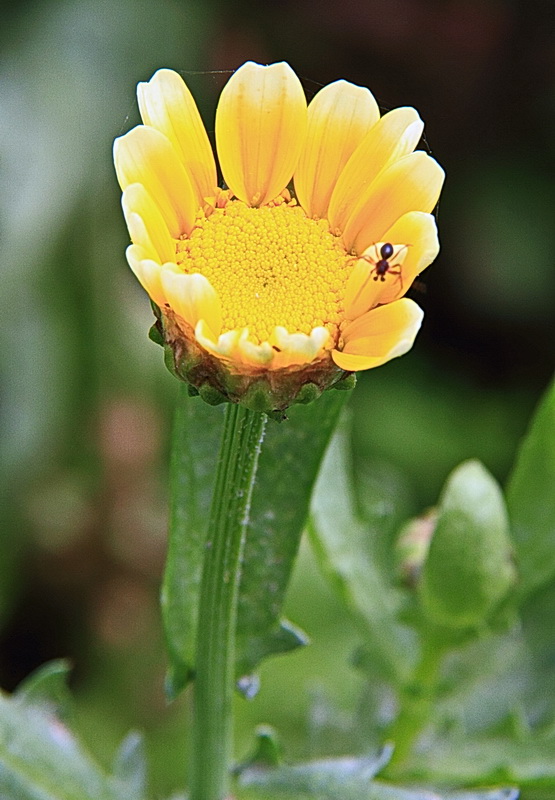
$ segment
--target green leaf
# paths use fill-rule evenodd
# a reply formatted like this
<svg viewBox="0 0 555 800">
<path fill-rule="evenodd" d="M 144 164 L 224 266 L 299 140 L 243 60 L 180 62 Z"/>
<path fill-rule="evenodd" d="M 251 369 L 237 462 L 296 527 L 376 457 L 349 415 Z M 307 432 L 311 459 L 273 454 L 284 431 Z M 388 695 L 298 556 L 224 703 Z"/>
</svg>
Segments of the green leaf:
<svg viewBox="0 0 555 800">
<path fill-rule="evenodd" d="M 423 607 L 428 617 L 438 624 L 454 628 L 479 628 L 485 625 L 488 617 L 508 591 L 516 577 L 512 561 L 506 509 L 501 491 L 494 479 L 478 461 L 468 461 L 459 466 L 448 479 L 440 501 L 439 514 L 419 584 Z"/>
<path fill-rule="evenodd" d="M 286 797 L 292 800 L 374 800 L 516 800 L 518 793 L 513 789 L 501 789 L 438 793 L 428 790 L 415 790 L 392 785 L 385 782 L 373 779 L 386 764 L 391 754 L 391 749 L 387 748 L 374 757 L 333 759 L 273 769 L 250 768 L 241 773 L 239 784 L 239 797 L 245 800 L 269 800 Z"/>
<path fill-rule="evenodd" d="M 495 737 L 470 738 L 463 734 L 432 742 L 428 748 L 420 750 L 408 764 L 405 773 L 411 780 L 435 782 L 446 784 L 474 784 L 501 783 L 517 785 L 521 789 L 551 789 L 550 797 L 555 796 L 555 738 L 551 736 L 530 736 L 526 740 Z"/>
<path fill-rule="evenodd" d="M 344 420 L 327 450 L 314 493 L 309 531 L 314 550 L 322 568 L 341 599 L 359 623 L 373 657 L 374 673 L 387 680 L 402 682 L 409 676 L 415 648 L 412 632 L 397 623 L 396 616 L 400 603 L 400 595 L 388 582 L 384 574 L 379 571 L 375 560 L 371 558 L 372 547 L 367 542 L 370 535 L 380 535 L 376 530 L 371 530 L 356 516 L 348 438 L 348 421 Z"/>
<path fill-rule="evenodd" d="M 47 702 L 53 704 L 57 713 L 65 715 L 69 707 L 71 700 L 67 682 L 71 667 L 70 663 L 64 659 L 58 659 L 47 663 L 41 666 L 22 681 L 17 688 L 15 696 L 29 703 Z"/>
<path fill-rule="evenodd" d="M 526 594 L 555 577 L 555 381 L 548 390 L 535 413 L 529 430 L 522 444 L 507 486 L 507 501 L 520 578 L 519 588 L 521 593 Z"/>
<path fill-rule="evenodd" d="M 288 412 L 288 420 L 278 424 L 269 420 L 260 458 L 251 509 L 239 595 L 237 649 L 237 674 L 245 679 L 240 683 L 247 695 L 256 693 L 256 683 L 245 678 L 265 656 L 291 650 L 307 642 L 306 636 L 291 623 L 281 618 L 284 597 L 308 511 L 310 497 L 322 456 L 340 412 L 350 392 L 327 391 L 314 404 L 293 406 Z M 223 407 L 210 407 L 199 398 L 190 396 L 185 384 L 180 384 L 172 448 L 171 481 L 170 538 L 161 599 L 165 630 L 170 660 L 167 690 L 170 697 L 174 698 L 194 674 L 197 615 L 205 541 L 223 418 Z"/>
<path fill-rule="evenodd" d="M 223 418 L 223 407 L 210 407 L 199 398 L 189 396 L 187 385 L 180 382 L 179 387 L 174 427 L 170 473 L 170 534 L 161 597 L 163 620 L 170 662 L 167 684 L 167 694 L 173 699 L 193 676 L 198 606 L 205 540 L 215 477 L 215 469 Z"/>
<path fill-rule="evenodd" d="M 520 796 L 519 790 L 515 788 L 498 788 L 489 790 L 467 790 L 451 792 L 441 795 L 446 800 L 517 800 Z"/>
<path fill-rule="evenodd" d="M 469 790 L 453 792 L 449 792 L 443 796 L 445 800 L 518 800 L 520 794 L 518 790 L 514 788 L 500 788 L 502 789 L 482 790 Z"/>
<path fill-rule="evenodd" d="M 388 763 L 391 753 L 389 746 L 376 755 L 365 758 L 353 758 L 349 757 L 317 761 L 293 766 L 285 766 L 272 769 L 266 769 L 255 766 L 246 769 L 240 774 L 240 787 L 255 787 L 259 790 L 268 791 L 277 795 L 328 798 L 347 798 L 359 796 L 355 792 L 363 786 L 367 787 L 370 780 Z"/>
<path fill-rule="evenodd" d="M 245 761 L 238 765 L 234 770 L 235 774 L 239 775 L 248 769 L 254 767 L 278 767 L 282 761 L 282 756 L 280 743 L 275 729 L 268 725 L 258 725 L 255 732 L 256 740 L 254 750 Z"/>
<path fill-rule="evenodd" d="M 520 611 L 521 617 L 521 630 L 527 645 L 527 651 L 529 655 L 529 671 L 526 675 L 526 683 L 521 678 L 521 683 L 526 689 L 526 707 L 531 708 L 533 717 L 541 723 L 547 720 L 555 723 L 555 637 L 553 627 L 555 616 L 555 579 L 527 598 Z"/>
<path fill-rule="evenodd" d="M 396 565 L 395 544 L 401 527 L 414 510 L 411 494 L 411 487 L 406 474 L 399 468 L 382 458 L 374 457 L 366 453 L 358 455 L 355 460 L 354 478 L 355 482 L 354 488 L 357 507 L 360 518 L 374 534 L 366 539 L 372 560 L 376 560 L 380 568 L 387 574 L 391 574 Z"/>
<path fill-rule="evenodd" d="M 135 732 L 130 732 L 124 739 L 115 755 L 113 766 L 113 772 L 115 779 L 125 786 L 131 797 L 143 798 L 146 794 L 147 768 L 144 740 L 142 734 Z"/>
<path fill-rule="evenodd" d="M 288 651 L 306 643 L 306 636 L 287 620 L 281 619 L 281 612 L 289 579 L 308 512 L 310 499 L 324 452 L 337 422 L 341 410 L 351 391 L 330 390 L 309 405 L 297 405 L 289 408 L 285 422 L 277 423 L 269 420 L 259 462 L 250 515 L 239 595 L 237 651 L 237 669 L 239 675 L 247 675 L 266 656 Z"/>
<path fill-rule="evenodd" d="M 48 705 L 31 704 L 23 697 L 12 697 L 0 696 L 0 797 L 4 800 L 143 800 L 143 795 L 136 783 L 127 783 L 116 777 L 106 775 L 86 751 L 66 726 L 57 718 Z"/>
</svg>

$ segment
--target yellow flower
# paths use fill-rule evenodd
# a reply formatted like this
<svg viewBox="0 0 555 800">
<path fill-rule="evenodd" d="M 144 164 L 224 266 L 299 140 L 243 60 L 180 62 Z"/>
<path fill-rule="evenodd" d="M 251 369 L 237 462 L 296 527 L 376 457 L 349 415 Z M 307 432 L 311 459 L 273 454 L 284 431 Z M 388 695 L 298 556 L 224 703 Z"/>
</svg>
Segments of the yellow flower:
<svg viewBox="0 0 555 800">
<path fill-rule="evenodd" d="M 382 116 L 370 91 L 341 80 L 322 88 L 308 105 L 299 79 L 285 62 L 262 67 L 249 61 L 234 73 L 222 91 L 216 114 L 215 133 L 219 164 L 226 188 L 219 188 L 215 157 L 194 100 L 178 73 L 160 69 L 149 82 L 138 84 L 139 106 L 143 123 L 115 141 L 114 158 L 131 244 L 126 252 L 130 266 L 159 309 L 159 331 L 172 350 L 176 372 L 198 388 L 207 382 L 229 399 L 240 401 L 253 382 L 273 392 L 272 407 L 284 407 L 291 401 L 276 389 L 283 382 L 294 394 L 307 381 L 323 389 L 349 372 L 375 367 L 410 349 L 421 323 L 422 312 L 414 302 L 403 297 L 415 277 L 435 258 L 439 248 L 433 211 L 443 183 L 443 170 L 425 152 L 415 151 L 424 126 L 414 108 L 398 108 Z"/>
</svg>

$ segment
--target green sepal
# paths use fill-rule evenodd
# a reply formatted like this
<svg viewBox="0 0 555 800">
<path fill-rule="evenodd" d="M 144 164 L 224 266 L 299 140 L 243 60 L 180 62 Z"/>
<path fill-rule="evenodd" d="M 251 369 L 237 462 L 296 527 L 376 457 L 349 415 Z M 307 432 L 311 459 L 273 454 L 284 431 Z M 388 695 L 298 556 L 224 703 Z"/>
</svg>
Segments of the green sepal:
<svg viewBox="0 0 555 800">
<path fill-rule="evenodd" d="M 163 335 L 158 324 L 154 323 L 150 328 L 148 334 L 150 340 L 159 345 L 163 347 L 164 345 Z"/>
<path fill-rule="evenodd" d="M 216 406 L 228 401 L 227 400 L 224 394 L 207 383 L 205 383 L 197 388 L 189 384 L 190 390 L 190 394 L 195 393 L 200 396 L 204 402 L 211 406 Z"/>
<path fill-rule="evenodd" d="M 296 403 L 301 404 L 307 404 L 311 403 L 319 397 L 321 393 L 321 389 L 317 385 L 313 383 L 306 383 L 300 388 L 298 393 L 296 397 Z"/>
<path fill-rule="evenodd" d="M 357 381 L 357 377 L 356 373 L 345 373 L 342 377 L 329 387 L 333 389 L 350 391 L 355 388 Z"/>
<path fill-rule="evenodd" d="M 508 529 L 508 519 L 502 492 L 494 479 L 478 461 L 468 461 L 459 466 L 449 477 L 440 501 L 437 522 L 422 571 L 422 576 L 418 586 L 423 610 L 426 616 L 437 625 L 458 629 L 482 629 L 487 623 L 489 618 L 516 580 Z"/>
<path fill-rule="evenodd" d="M 271 398 L 271 392 L 269 383 L 266 378 L 262 378 L 249 383 L 241 397 L 240 402 L 248 408 L 254 411 L 263 413 L 274 410 Z"/>
<path fill-rule="evenodd" d="M 270 415 L 281 413 L 282 417 L 286 409 L 293 405 L 313 403 L 328 388 L 351 389 L 356 380 L 352 373 L 347 373 L 336 366 L 328 354 L 314 362 L 271 370 L 236 370 L 234 365 L 211 354 L 199 345 L 192 331 L 169 310 L 161 310 L 154 306 L 157 321 L 151 334 L 155 341 L 164 343 L 166 366 L 173 375 L 196 388 L 201 396 L 210 404 L 225 402 L 239 403 L 252 410 Z"/>
<path fill-rule="evenodd" d="M 164 363 L 169 372 L 176 378 L 179 380 L 180 376 L 176 369 L 172 349 L 165 343 L 163 343 L 164 356 Z"/>
</svg>

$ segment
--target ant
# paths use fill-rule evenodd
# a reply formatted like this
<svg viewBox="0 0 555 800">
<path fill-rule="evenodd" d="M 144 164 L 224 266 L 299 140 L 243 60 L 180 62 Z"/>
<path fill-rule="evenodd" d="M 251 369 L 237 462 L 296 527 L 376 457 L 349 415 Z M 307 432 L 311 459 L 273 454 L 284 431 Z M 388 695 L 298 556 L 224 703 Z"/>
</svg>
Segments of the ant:
<svg viewBox="0 0 555 800">
<path fill-rule="evenodd" d="M 373 258 L 368 255 L 360 257 L 368 263 L 373 265 L 371 272 L 374 272 L 373 280 L 385 282 L 385 276 L 388 274 L 399 276 L 399 280 L 402 288 L 403 284 L 402 279 L 402 269 L 401 264 L 390 264 L 390 260 L 394 254 L 394 246 L 388 242 L 381 245 L 378 252 L 378 245 L 374 245 L 378 258 Z M 409 246 L 405 244 L 396 255 L 398 256 L 400 252 Z"/>
</svg>

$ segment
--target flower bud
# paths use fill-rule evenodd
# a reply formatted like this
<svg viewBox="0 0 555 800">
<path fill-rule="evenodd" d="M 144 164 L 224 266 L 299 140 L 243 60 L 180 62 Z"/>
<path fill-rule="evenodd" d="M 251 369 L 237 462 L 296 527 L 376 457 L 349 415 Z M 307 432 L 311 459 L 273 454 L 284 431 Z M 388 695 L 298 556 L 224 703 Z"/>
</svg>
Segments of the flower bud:
<svg viewBox="0 0 555 800">
<path fill-rule="evenodd" d="M 438 520 L 423 568 L 420 590 L 424 613 L 437 624 L 453 628 L 475 628 L 483 625 L 515 581 L 515 573 L 508 530 L 508 519 L 502 492 L 494 479 L 478 461 L 468 461 L 459 466 L 448 479 L 440 501 Z"/>
<path fill-rule="evenodd" d="M 413 587 L 417 585 L 421 574 L 422 568 L 427 556 L 430 544 L 436 525 L 438 513 L 434 507 L 419 517 L 412 519 L 404 525 L 401 530 L 395 546 L 396 573 L 401 581 L 409 587 Z"/>
</svg>

